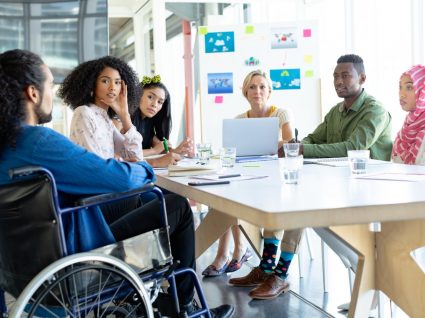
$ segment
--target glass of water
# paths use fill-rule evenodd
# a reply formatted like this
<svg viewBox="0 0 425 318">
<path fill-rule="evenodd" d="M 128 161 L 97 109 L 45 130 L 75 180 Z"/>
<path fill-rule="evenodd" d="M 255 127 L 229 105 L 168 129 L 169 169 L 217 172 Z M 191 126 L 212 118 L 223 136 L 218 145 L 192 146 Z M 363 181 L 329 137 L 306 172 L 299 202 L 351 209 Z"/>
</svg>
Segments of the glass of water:
<svg viewBox="0 0 425 318">
<path fill-rule="evenodd" d="M 302 168 L 303 166 L 303 158 L 302 154 L 297 156 L 280 158 L 279 162 L 281 171 L 283 178 L 284 183 L 289 184 L 296 184 L 299 182 Z"/>
<path fill-rule="evenodd" d="M 295 157 L 299 155 L 299 153 L 300 143 L 286 143 L 284 144 L 283 145 L 284 150 L 285 154 L 285 157 Z"/>
<path fill-rule="evenodd" d="M 211 156 L 212 155 L 212 151 L 211 144 L 209 143 L 200 143 L 196 145 L 197 151 L 198 159 L 201 164 L 208 164 Z"/>
<path fill-rule="evenodd" d="M 224 168 L 231 168 L 235 165 L 236 157 L 236 148 L 232 147 L 225 147 L 220 150 L 220 158 L 221 166 Z"/>
<path fill-rule="evenodd" d="M 351 173 L 355 175 L 358 174 L 362 174 L 366 173 L 367 168 L 367 164 L 369 160 L 370 155 L 370 151 L 368 150 L 350 150 L 346 153 L 348 153 L 348 158 L 350 166 Z"/>
</svg>

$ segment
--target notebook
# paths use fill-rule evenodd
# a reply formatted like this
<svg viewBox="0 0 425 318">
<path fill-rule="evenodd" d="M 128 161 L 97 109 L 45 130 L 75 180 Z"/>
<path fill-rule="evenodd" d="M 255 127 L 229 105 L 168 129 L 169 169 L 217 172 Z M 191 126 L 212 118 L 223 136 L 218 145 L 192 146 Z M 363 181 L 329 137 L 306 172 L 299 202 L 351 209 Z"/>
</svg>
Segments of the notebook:
<svg viewBox="0 0 425 318">
<path fill-rule="evenodd" d="M 184 160 L 179 161 L 177 165 L 168 165 L 168 174 L 171 178 L 171 176 L 188 176 L 208 174 L 213 174 L 217 172 L 217 166 L 210 164 L 202 164 L 196 161 L 198 160 L 186 159 L 182 159 Z"/>
<path fill-rule="evenodd" d="M 278 149 L 279 127 L 279 119 L 276 117 L 269 117 L 265 118 L 254 118 L 232 119 L 224 119 L 222 129 L 222 143 L 223 147 L 236 147 L 236 153 L 237 157 L 246 156 L 256 156 L 273 155 L 277 154 Z"/>
</svg>

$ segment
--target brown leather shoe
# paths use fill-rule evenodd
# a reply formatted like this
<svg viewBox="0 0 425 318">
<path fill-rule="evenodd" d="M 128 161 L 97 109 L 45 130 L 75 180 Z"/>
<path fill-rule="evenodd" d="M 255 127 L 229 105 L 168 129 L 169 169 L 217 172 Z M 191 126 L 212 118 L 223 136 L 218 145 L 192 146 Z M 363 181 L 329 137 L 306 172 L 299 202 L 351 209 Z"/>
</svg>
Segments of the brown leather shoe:
<svg viewBox="0 0 425 318">
<path fill-rule="evenodd" d="M 262 271 L 259 267 L 255 267 L 249 274 L 243 277 L 237 278 L 232 278 L 229 280 L 229 284 L 231 284 L 235 286 L 244 287 L 256 286 L 264 282 L 271 274 L 268 274 Z"/>
<path fill-rule="evenodd" d="M 265 281 L 261 284 L 248 293 L 250 297 L 256 299 L 272 299 L 289 290 L 289 284 L 286 280 L 282 279 L 276 275 L 269 275 Z"/>
</svg>

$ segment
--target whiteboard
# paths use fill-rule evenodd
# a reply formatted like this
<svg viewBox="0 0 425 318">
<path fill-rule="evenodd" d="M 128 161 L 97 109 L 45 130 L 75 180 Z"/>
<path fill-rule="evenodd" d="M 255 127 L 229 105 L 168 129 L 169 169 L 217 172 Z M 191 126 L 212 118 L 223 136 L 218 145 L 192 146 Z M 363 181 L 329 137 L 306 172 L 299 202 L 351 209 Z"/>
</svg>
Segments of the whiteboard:
<svg viewBox="0 0 425 318">
<path fill-rule="evenodd" d="M 222 119 L 231 118 L 250 109 L 250 105 L 243 95 L 241 90 L 244 78 L 250 72 L 257 69 L 262 70 L 272 77 L 273 89 L 268 103 L 287 110 L 291 113 L 291 125 L 299 130 L 299 137 L 305 136 L 313 130 L 321 120 L 320 107 L 320 85 L 318 49 L 318 38 L 317 23 L 313 21 L 299 21 L 274 24 L 253 24 L 221 26 L 202 26 L 198 28 L 199 44 L 200 116 L 202 134 L 204 142 L 210 142 L 215 150 L 221 147 Z"/>
</svg>

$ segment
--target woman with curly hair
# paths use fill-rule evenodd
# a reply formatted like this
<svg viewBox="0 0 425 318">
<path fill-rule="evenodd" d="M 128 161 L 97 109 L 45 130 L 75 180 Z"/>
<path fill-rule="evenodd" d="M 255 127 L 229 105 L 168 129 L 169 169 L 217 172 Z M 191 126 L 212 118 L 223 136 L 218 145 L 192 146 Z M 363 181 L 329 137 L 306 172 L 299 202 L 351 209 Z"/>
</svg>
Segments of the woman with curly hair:
<svg viewBox="0 0 425 318">
<path fill-rule="evenodd" d="M 143 160 L 142 137 L 132 124 L 130 115 L 138 107 L 140 92 L 137 76 L 130 66 L 120 59 L 110 56 L 106 56 L 101 58 L 82 63 L 78 66 L 66 77 L 59 90 L 58 95 L 74 112 L 71 124 L 70 137 L 74 142 L 105 159 L 117 158 L 129 161 L 138 161 Z M 120 120 L 122 127 L 120 131 L 114 126 L 113 118 Z"/>
<path fill-rule="evenodd" d="M 153 159 L 146 159 L 153 167 L 166 167 L 170 162 L 171 156 L 173 156 L 179 159 L 179 155 L 193 155 L 193 144 L 191 138 L 185 138 L 178 147 L 174 148 L 168 142 L 171 131 L 172 124 L 171 111 L 171 100 L 169 92 L 164 84 L 162 83 L 159 74 L 152 77 L 144 76 L 140 84 L 141 90 L 141 96 L 139 106 L 132 116 L 132 120 L 137 129 L 143 135 L 143 150 L 144 156 L 150 156 L 165 153 L 164 142 L 166 138 L 169 149 L 175 155 L 166 155 Z"/>
</svg>

